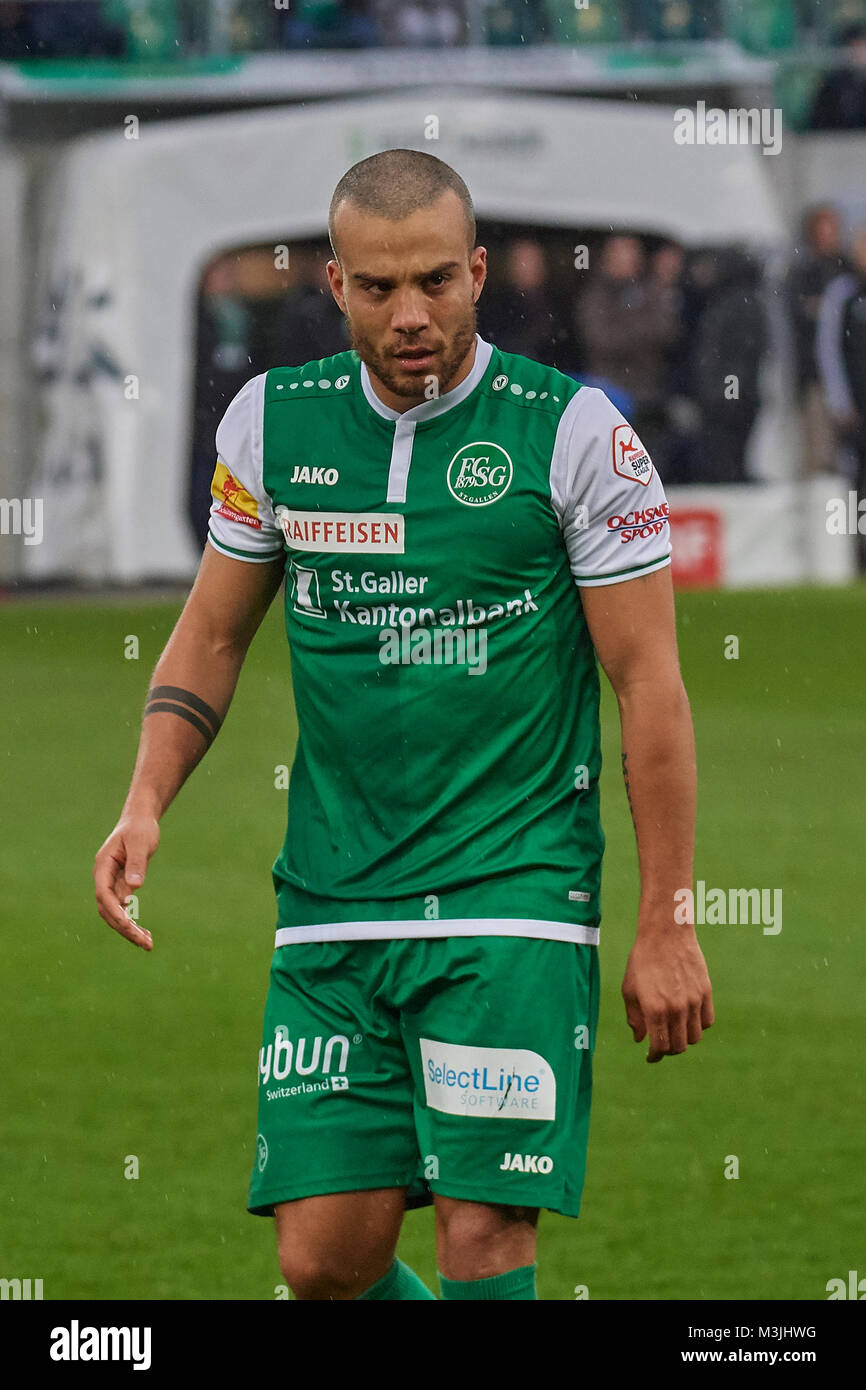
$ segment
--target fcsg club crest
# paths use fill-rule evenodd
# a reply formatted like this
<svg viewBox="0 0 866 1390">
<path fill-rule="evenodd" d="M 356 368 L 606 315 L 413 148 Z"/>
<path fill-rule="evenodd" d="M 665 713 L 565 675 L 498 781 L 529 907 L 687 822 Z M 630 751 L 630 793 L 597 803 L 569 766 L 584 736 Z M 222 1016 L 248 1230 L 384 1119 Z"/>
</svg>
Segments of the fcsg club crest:
<svg viewBox="0 0 866 1390">
<path fill-rule="evenodd" d="M 513 475 L 513 465 L 510 456 L 502 446 L 489 441 L 474 441 L 458 450 L 450 462 L 447 472 L 447 485 L 453 497 L 467 506 L 484 506 L 496 501 L 509 489 Z"/>
<path fill-rule="evenodd" d="M 637 482 L 644 486 L 648 485 L 653 473 L 653 465 L 647 452 L 632 427 L 622 423 L 613 429 L 612 438 L 613 470 L 620 476 L 628 480 Z"/>
</svg>

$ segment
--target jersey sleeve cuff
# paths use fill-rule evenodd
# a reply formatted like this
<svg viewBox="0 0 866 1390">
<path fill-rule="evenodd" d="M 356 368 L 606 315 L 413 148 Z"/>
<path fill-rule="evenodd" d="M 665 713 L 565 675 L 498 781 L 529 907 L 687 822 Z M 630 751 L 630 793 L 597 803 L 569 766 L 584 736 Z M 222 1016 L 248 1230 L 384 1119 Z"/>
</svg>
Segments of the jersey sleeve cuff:
<svg viewBox="0 0 866 1390">
<path fill-rule="evenodd" d="M 667 556 L 648 562 L 642 565 L 604 575 L 594 575 L 590 576 L 574 575 L 574 582 L 579 587 L 592 587 L 616 584 L 646 575 L 671 564 L 671 555 Z"/>
<path fill-rule="evenodd" d="M 213 532 L 209 530 L 207 540 L 219 552 L 231 558 L 252 563 L 270 563 L 278 559 L 282 559 L 284 553 L 282 549 L 265 552 L 251 552 L 228 545 L 215 536 Z"/>
</svg>

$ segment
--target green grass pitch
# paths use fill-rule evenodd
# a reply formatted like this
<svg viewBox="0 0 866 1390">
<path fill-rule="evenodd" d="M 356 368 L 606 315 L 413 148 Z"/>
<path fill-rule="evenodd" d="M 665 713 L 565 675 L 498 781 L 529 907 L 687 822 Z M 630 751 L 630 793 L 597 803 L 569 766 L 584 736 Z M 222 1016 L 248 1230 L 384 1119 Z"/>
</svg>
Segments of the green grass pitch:
<svg viewBox="0 0 866 1390">
<path fill-rule="evenodd" d="M 0 1277 L 43 1278 L 45 1298 L 272 1299 L 281 1280 L 270 1222 L 247 1215 L 244 1204 L 255 1131 L 255 1069 L 275 918 L 268 870 L 283 834 L 286 793 L 274 789 L 274 765 L 291 762 L 295 735 L 287 650 L 277 601 L 251 649 L 231 712 L 216 744 L 163 820 L 162 841 L 141 895 L 141 916 L 157 945 L 150 957 L 115 936 L 96 914 L 90 874 L 94 852 L 113 825 L 129 782 L 147 679 L 180 608 L 178 602 L 93 604 L 34 600 L 0 607 L 3 835 L 0 839 L 2 946 Z M 579 1221 L 544 1213 L 540 1222 L 539 1294 L 544 1300 L 569 1300 L 582 1284 L 592 1299 L 824 1299 L 827 1280 L 866 1269 L 862 1103 L 866 1065 L 863 1043 L 863 782 L 866 586 L 846 590 L 680 595 L 678 602 L 681 659 L 696 722 L 700 775 L 697 875 L 710 886 L 783 889 L 783 931 L 766 936 L 759 924 L 698 928 L 715 989 L 717 1024 L 698 1047 L 651 1068 L 630 1037 L 619 992 L 638 904 L 636 856 L 620 775 L 616 705 L 604 681 L 604 821 L 608 839 L 601 958 L 604 982 L 584 1209 Z M 436 1289 L 432 1215 L 429 1210 L 408 1214 L 399 1252 Z M 124 639 L 139 637 L 139 660 L 124 659 Z M 123 1177 L 128 1154 L 139 1159 L 138 1180 Z M 724 659 L 729 635 L 739 638 L 739 659 Z M 730 1155 L 739 1160 L 739 1178 L 724 1177 Z"/>
</svg>

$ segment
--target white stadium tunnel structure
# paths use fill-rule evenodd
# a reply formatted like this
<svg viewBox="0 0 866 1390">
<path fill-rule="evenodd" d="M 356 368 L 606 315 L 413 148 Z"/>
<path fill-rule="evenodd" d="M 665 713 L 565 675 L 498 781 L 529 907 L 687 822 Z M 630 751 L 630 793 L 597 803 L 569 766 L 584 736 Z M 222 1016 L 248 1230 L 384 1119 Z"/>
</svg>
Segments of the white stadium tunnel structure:
<svg viewBox="0 0 866 1390">
<path fill-rule="evenodd" d="M 75 141 L 61 163 L 44 236 L 40 282 L 55 287 L 51 336 L 45 341 L 44 436 L 30 494 L 44 499 L 42 544 L 22 547 L 23 577 L 33 580 L 68 577 L 92 582 L 190 578 L 200 557 L 187 517 L 196 302 L 202 268 L 217 252 L 239 245 L 323 235 L 332 188 L 351 163 L 382 149 L 403 145 L 429 150 L 456 167 L 470 187 L 479 217 L 538 226 L 613 229 L 668 235 L 686 245 L 746 243 L 768 254 L 784 250 L 789 237 L 766 165 L 773 159 L 752 146 L 682 146 L 673 139 L 673 110 L 595 100 L 425 92 L 414 98 L 399 95 L 143 125 L 134 140 L 122 131 Z M 768 479 L 791 477 L 783 391 L 774 387 L 761 436 L 767 446 L 760 473 Z M 810 572 L 781 573 L 773 560 L 770 571 L 739 582 L 790 582 Z M 439 117 L 438 139 L 425 139 L 429 116 Z M 789 502 L 782 509 L 796 532 L 797 506 Z"/>
</svg>

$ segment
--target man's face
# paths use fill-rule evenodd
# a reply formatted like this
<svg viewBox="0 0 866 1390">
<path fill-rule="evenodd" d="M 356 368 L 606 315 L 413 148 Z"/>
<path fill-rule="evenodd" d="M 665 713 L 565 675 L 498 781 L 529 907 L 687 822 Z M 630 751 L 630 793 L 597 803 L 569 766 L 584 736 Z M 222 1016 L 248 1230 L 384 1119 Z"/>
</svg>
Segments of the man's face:
<svg viewBox="0 0 866 1390">
<path fill-rule="evenodd" d="M 616 280 L 633 280 L 639 277 L 643 268 L 643 250 L 640 243 L 636 238 L 624 235 L 611 237 L 605 242 L 602 252 L 602 268 L 605 273 Z"/>
<path fill-rule="evenodd" d="M 476 301 L 486 277 L 486 250 L 481 246 L 468 253 L 465 214 L 458 196 L 449 189 L 433 203 L 398 222 L 359 209 L 350 202 L 342 202 L 335 215 L 334 234 L 342 262 L 331 260 L 326 267 L 333 296 L 346 318 L 351 344 L 383 389 L 379 392 L 385 402 L 398 411 L 452 389 L 470 370 L 466 360 L 476 336 Z"/>
<path fill-rule="evenodd" d="M 815 216 L 812 226 L 812 245 L 816 254 L 831 256 L 838 254 L 841 249 L 841 228 L 839 220 L 835 213 L 826 209 Z"/>
</svg>

